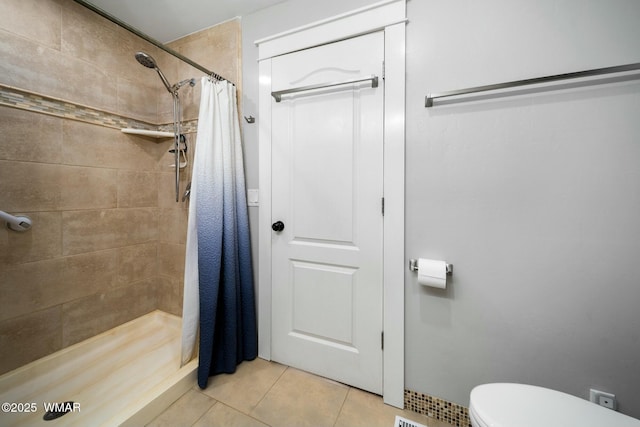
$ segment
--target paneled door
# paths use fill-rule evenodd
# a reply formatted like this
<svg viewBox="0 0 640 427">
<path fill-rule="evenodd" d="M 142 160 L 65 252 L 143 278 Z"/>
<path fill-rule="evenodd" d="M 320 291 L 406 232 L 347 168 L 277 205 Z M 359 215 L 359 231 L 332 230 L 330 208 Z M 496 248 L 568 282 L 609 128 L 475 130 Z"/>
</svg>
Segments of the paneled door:
<svg viewBox="0 0 640 427">
<path fill-rule="evenodd" d="M 276 57 L 272 61 L 272 230 L 272 360 L 377 393 L 382 394 L 383 258 L 383 106 L 384 32 L 377 32 Z"/>
</svg>

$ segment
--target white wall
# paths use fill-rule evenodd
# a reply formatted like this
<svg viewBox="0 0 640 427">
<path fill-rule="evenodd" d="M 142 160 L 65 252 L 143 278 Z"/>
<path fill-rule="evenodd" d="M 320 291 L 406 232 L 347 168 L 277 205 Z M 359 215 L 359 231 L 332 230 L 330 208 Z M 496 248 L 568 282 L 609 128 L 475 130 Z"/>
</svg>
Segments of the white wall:
<svg viewBox="0 0 640 427">
<path fill-rule="evenodd" d="M 640 245 L 640 79 L 631 82 L 424 109 L 424 95 L 433 92 L 640 61 L 640 1 L 596 1 L 425 1 L 413 0 L 408 3 L 407 50 L 407 256 L 443 259 L 455 264 L 452 285 L 448 292 L 431 292 L 416 285 L 414 275 L 406 273 L 407 346 L 406 387 L 436 395 L 466 405 L 468 392 L 476 384 L 495 381 L 528 382 L 587 397 L 590 385 L 617 393 L 621 411 L 640 417 Z"/>
<path fill-rule="evenodd" d="M 455 1 L 413 0 L 408 1 L 407 62 L 406 256 L 445 259 L 455 265 L 449 289 L 444 292 L 419 288 L 412 273 L 406 272 L 406 388 L 466 405 L 470 388 L 479 383 L 498 381 L 528 382 L 586 397 L 591 386 L 616 393 L 621 412 L 640 417 L 640 276 L 640 80 L 442 106 L 429 109 L 423 108 L 426 93 L 640 61 L 640 2 L 633 0 L 541 0 L 534 2 L 521 0 Z M 243 18 L 243 55 L 244 115 L 257 115 L 257 52 L 253 40 L 371 3 L 353 0 L 321 2 L 298 0 L 286 2 Z M 257 187 L 257 125 L 244 125 L 249 187 Z"/>
</svg>

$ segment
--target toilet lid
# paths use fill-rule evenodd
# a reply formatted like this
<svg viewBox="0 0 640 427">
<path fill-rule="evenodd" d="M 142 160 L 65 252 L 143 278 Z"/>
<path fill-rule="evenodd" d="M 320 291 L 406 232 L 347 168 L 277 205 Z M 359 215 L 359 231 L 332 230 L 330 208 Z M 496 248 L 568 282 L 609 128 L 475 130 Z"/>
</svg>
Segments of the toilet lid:
<svg viewBox="0 0 640 427">
<path fill-rule="evenodd" d="M 531 385 L 504 383 L 479 385 L 471 391 L 469 413 L 479 427 L 538 427 L 542 425 L 546 427 L 601 427 L 605 426 L 628 427 L 640 427 L 640 421 L 612 410 L 605 408 L 583 399 L 561 392 Z"/>
</svg>

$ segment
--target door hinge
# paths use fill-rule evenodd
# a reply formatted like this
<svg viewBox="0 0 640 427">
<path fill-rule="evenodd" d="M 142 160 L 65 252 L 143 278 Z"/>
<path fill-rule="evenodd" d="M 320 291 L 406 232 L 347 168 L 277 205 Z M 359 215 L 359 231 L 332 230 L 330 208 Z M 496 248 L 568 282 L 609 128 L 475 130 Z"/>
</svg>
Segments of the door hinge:
<svg viewBox="0 0 640 427">
<path fill-rule="evenodd" d="M 384 333 L 382 330 L 381 335 L 381 349 L 384 350 Z"/>
<path fill-rule="evenodd" d="M 381 199 L 381 212 L 384 217 L 385 207 L 385 200 L 383 196 Z"/>
<path fill-rule="evenodd" d="M 382 64 L 382 79 L 385 79 L 386 74 L 385 61 L 383 61 Z"/>
</svg>

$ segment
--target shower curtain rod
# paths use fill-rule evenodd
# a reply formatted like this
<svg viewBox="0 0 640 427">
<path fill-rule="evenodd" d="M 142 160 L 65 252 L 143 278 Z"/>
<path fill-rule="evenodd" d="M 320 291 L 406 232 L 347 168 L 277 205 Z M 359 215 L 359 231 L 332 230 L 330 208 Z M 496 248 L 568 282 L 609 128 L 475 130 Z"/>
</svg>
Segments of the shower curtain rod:
<svg viewBox="0 0 640 427">
<path fill-rule="evenodd" d="M 586 77 L 637 70 L 640 69 L 640 63 L 633 63 L 624 65 L 588 70 L 535 78 L 521 80 L 503 83 L 449 91 L 436 94 L 428 94 L 425 99 L 425 108 L 433 107 L 434 100 L 447 97 L 462 95 L 509 88 L 561 80 Z"/>
<path fill-rule="evenodd" d="M 216 73 L 209 70 L 197 63 L 184 56 L 154 39 L 122 21 L 107 12 L 84 0 L 73 0 L 77 3 L 87 8 L 138 36 L 166 52 L 194 67 L 217 80 L 224 80 L 230 82 L 235 86 L 235 84 L 226 78 Z"/>
</svg>

